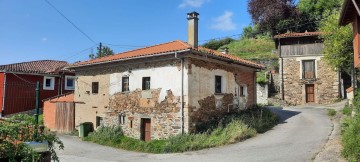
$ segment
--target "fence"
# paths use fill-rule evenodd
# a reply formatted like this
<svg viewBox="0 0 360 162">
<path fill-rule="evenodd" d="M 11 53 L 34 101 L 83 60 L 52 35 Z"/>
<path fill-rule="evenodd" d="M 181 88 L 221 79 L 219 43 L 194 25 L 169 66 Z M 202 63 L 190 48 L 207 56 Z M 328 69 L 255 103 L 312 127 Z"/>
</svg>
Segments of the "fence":
<svg viewBox="0 0 360 162">
<path fill-rule="evenodd" d="M 33 110 L 35 108 L 36 94 L 36 84 L 30 83 L 17 82 L 14 82 L 10 83 L 6 83 L 5 88 L 4 85 L 0 85 L 0 92 L 6 92 L 1 94 L 3 94 L 0 102 L 1 104 L 0 106 L 3 108 L 2 115 L 6 115 Z"/>
</svg>

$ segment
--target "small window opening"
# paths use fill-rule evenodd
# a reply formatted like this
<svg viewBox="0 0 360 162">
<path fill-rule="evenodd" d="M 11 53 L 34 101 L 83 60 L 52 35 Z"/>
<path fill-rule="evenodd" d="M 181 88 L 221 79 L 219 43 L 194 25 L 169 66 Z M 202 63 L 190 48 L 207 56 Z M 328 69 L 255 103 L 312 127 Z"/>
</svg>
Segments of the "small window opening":
<svg viewBox="0 0 360 162">
<path fill-rule="evenodd" d="M 222 76 L 215 76 L 215 93 L 222 93 Z"/>
<path fill-rule="evenodd" d="M 97 94 L 99 89 L 99 82 L 92 82 L 92 92 L 93 94 Z"/>
<path fill-rule="evenodd" d="M 150 77 L 143 77 L 142 84 L 142 90 L 150 90 Z"/>
</svg>

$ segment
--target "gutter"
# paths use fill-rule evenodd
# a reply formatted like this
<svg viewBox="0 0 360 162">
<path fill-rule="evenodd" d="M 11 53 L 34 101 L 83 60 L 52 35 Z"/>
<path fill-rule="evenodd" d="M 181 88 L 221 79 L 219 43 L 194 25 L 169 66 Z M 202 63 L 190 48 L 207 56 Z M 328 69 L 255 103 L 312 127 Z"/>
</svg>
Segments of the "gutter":
<svg viewBox="0 0 360 162">
<path fill-rule="evenodd" d="M 7 79 L 6 78 L 6 70 L 2 71 L 4 72 L 4 82 L 3 86 L 4 86 L 3 92 L 2 105 L 1 114 L 0 112 L 0 117 L 3 117 L 4 115 L 5 108 L 6 94 L 6 83 Z"/>
<path fill-rule="evenodd" d="M 184 130 L 184 115 L 185 117 L 184 112 L 184 58 L 180 58 L 178 57 L 178 53 L 176 51 L 175 54 L 175 58 L 182 60 L 181 61 L 181 110 L 180 108 L 181 112 L 181 132 L 183 135 L 185 131 Z"/>
</svg>

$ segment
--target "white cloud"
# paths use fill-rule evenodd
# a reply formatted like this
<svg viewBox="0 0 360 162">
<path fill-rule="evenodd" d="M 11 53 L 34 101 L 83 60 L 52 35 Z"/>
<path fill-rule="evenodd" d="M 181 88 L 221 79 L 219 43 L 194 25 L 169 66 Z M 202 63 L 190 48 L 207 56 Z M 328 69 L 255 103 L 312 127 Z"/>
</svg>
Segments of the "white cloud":
<svg viewBox="0 0 360 162">
<path fill-rule="evenodd" d="M 183 0 L 183 1 L 179 6 L 179 8 L 184 8 L 189 6 L 192 7 L 200 7 L 205 3 L 209 2 L 211 0 Z"/>
<path fill-rule="evenodd" d="M 45 37 L 41 39 L 42 41 L 46 42 L 48 39 Z"/>
<path fill-rule="evenodd" d="M 228 11 L 224 11 L 226 12 L 222 15 L 218 17 L 213 20 L 213 25 L 211 25 L 211 28 L 217 30 L 227 31 L 234 30 L 237 28 L 236 24 L 234 23 L 232 19 L 233 17 L 233 12 Z"/>
</svg>

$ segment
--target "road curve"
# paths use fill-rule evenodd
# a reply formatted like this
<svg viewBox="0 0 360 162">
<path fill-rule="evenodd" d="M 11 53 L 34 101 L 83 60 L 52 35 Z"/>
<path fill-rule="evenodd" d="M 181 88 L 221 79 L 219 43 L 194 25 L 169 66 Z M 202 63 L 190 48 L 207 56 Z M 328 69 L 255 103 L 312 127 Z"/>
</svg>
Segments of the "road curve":
<svg viewBox="0 0 360 162">
<path fill-rule="evenodd" d="M 58 151 L 60 161 L 71 162 L 87 161 L 85 162 L 134 161 L 138 162 L 161 161 L 167 162 L 171 161 L 178 162 L 189 161 L 193 162 L 202 161 L 210 162 L 225 161 L 311 161 L 314 156 L 320 151 L 325 144 L 332 129 L 332 125 L 330 120 L 326 114 L 326 110 L 318 106 L 316 108 L 309 106 L 289 108 L 282 109 L 274 108 L 270 109 L 281 117 L 281 122 L 271 130 L 263 134 L 260 134 L 255 137 L 236 144 L 229 145 L 217 148 L 213 148 L 204 150 L 191 152 L 170 154 L 150 154 L 133 152 L 102 146 L 92 143 L 82 141 L 75 137 L 67 136 L 59 136 L 64 143 L 66 149 Z"/>
</svg>

